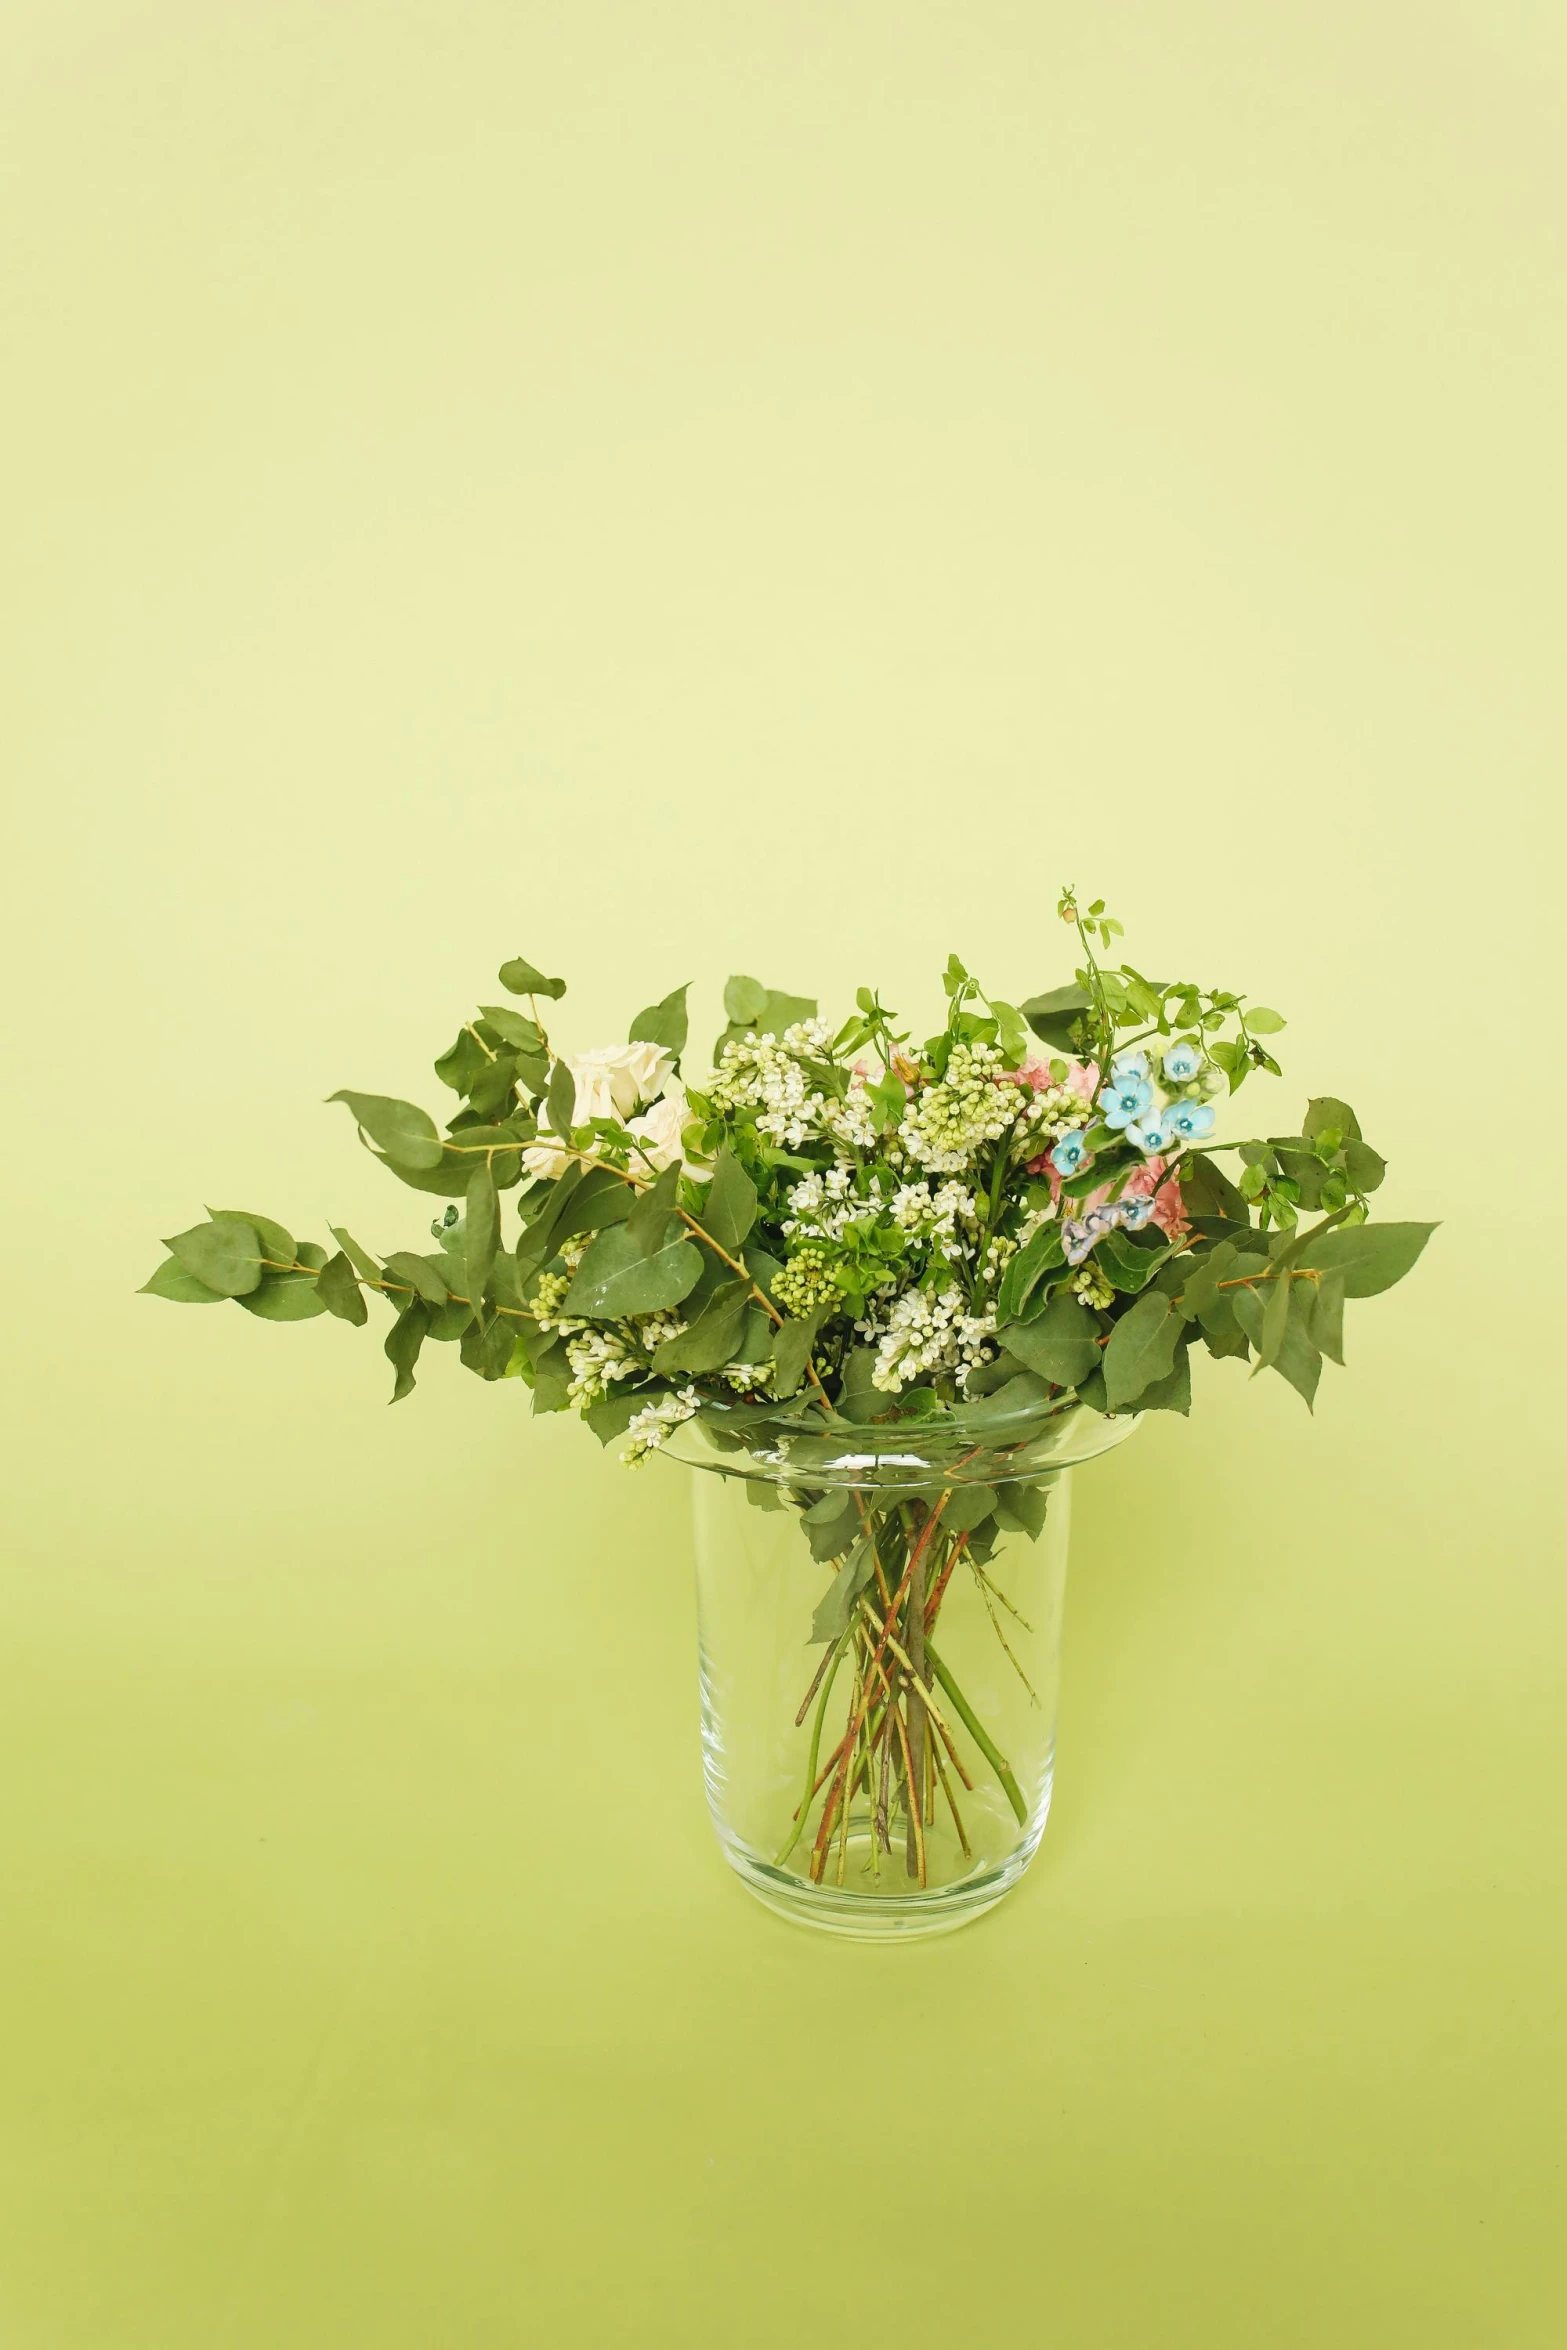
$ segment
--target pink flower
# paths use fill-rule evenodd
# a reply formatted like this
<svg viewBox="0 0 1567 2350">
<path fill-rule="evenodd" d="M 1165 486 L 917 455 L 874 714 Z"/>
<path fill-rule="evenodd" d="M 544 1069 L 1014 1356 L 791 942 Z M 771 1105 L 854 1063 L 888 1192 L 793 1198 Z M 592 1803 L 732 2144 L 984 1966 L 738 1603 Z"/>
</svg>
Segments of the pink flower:
<svg viewBox="0 0 1567 2350">
<path fill-rule="evenodd" d="M 1183 1239 L 1188 1231 L 1177 1176 L 1171 1172 L 1175 1162 L 1155 1154 L 1131 1173 L 1121 1187 L 1120 1197 L 1151 1197 L 1153 1201 L 1152 1220 L 1173 1242 Z M 1053 1204 L 1059 1204 L 1063 1179 L 1045 1154 L 1029 1163 L 1028 1172 L 1047 1175 Z M 1077 1204 L 1076 1213 L 1080 1219 L 1107 1202 L 1111 1187 L 1108 1183 Z"/>
</svg>

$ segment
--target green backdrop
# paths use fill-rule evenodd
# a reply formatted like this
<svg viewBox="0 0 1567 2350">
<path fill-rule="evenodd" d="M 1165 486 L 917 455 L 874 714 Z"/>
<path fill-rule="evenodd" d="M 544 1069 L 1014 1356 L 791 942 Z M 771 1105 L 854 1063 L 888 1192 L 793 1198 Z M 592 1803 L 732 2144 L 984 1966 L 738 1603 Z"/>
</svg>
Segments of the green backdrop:
<svg viewBox="0 0 1567 2350">
<path fill-rule="evenodd" d="M 1560 931 L 1566 22 L 1530 1 L 1155 7 L 370 0 L 17 0 L 0 31 L 4 345 L 7 1166 L 0 2328 L 7 2350 L 410 2350 L 1035 2341 L 1067 2350 L 1555 2350 L 1567 2326 L 1560 2248 L 1562 2065 L 1561 1086 L 1549 1033 Z M 1446 1221 L 1409 1285 L 1360 1309 L 1313 1422 L 1283 1385 L 1210 1364 L 1191 1426 L 1163 1420 L 1079 1482 L 1057 1815 L 1020 1894 L 953 1941 L 896 1953 L 820 1942 L 771 1921 L 720 1867 L 699 1793 L 686 1489 L 437 1361 L 395 1415 L 373 1335 L 181 1312 L 131 1293 L 205 1200 L 398 1245 L 419 1219 L 322 1100 L 337 1085 L 437 1096 L 426 1065 L 514 951 L 569 972 L 565 1031 L 588 1044 L 688 976 L 705 1025 L 732 968 L 840 1000 L 865 980 L 923 1016 L 950 948 L 1013 997 L 1066 977 L 1059 880 L 1111 896 L 1135 960 L 1247 988 L 1289 1014 L 1281 1106 L 1339 1091 L 1392 1161 L 1384 1212 Z"/>
</svg>

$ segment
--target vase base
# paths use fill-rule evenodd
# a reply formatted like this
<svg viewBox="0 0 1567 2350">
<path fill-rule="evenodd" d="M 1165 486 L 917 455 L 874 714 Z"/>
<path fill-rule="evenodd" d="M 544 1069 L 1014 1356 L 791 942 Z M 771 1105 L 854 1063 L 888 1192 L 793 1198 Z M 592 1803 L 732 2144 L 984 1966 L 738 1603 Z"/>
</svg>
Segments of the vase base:
<svg viewBox="0 0 1567 2350">
<path fill-rule="evenodd" d="M 993 1909 L 1019 1881 L 1037 1848 L 1037 1833 L 1026 1847 L 1015 1849 L 1004 1862 L 942 1887 L 898 1893 L 893 1862 L 883 1855 L 880 1872 L 885 1890 L 857 1892 L 831 1884 L 817 1884 L 759 1859 L 725 1839 L 725 1855 L 748 1891 L 767 1908 L 792 1924 L 861 1941 L 904 1941 L 952 1933 Z M 867 1837 L 863 1856 L 854 1850 L 862 1839 L 850 1838 L 850 1859 L 864 1861 L 870 1851 Z"/>
</svg>

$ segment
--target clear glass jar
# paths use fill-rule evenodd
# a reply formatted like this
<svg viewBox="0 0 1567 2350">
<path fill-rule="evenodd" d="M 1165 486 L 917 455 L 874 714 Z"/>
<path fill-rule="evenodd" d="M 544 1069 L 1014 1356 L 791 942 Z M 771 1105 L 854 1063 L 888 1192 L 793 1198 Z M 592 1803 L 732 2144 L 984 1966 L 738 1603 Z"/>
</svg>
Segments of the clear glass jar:
<svg viewBox="0 0 1567 2350">
<path fill-rule="evenodd" d="M 949 1931 L 993 1906 L 1021 1877 L 1042 1837 L 1051 1796 L 1071 1468 L 1119 1444 L 1138 1423 L 1076 1406 L 1008 1423 L 980 1405 L 926 1421 L 822 1426 L 712 1407 L 674 1432 L 666 1450 L 694 1469 L 702 1738 L 708 1803 L 724 1853 L 753 1894 L 786 1918 L 865 1939 Z"/>
</svg>

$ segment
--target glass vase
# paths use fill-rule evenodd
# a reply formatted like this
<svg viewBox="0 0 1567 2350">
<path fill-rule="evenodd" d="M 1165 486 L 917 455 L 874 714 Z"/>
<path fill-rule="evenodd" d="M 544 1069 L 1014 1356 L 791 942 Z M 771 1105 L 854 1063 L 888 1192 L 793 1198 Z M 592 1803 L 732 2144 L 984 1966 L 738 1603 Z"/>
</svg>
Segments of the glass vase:
<svg viewBox="0 0 1567 2350">
<path fill-rule="evenodd" d="M 929 1421 L 802 1429 L 712 1409 L 677 1430 L 667 1449 L 693 1469 L 702 1735 L 707 1798 L 722 1850 L 749 1890 L 784 1918 L 858 1938 L 877 1939 L 948 1932 L 993 1907 L 1021 1877 L 1042 1838 L 1051 1796 L 1072 1467 L 1118 1445 L 1138 1423 L 1077 1407 L 1011 1427 L 978 1407 Z"/>
</svg>

